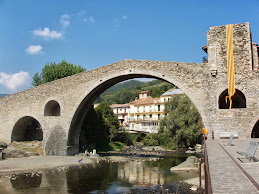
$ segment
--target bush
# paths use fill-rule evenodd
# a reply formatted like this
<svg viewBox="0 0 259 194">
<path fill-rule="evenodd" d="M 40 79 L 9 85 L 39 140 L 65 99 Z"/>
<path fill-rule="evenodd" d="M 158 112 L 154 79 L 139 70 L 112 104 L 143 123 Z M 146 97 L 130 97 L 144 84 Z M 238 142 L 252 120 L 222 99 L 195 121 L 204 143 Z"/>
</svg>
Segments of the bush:
<svg viewBox="0 0 259 194">
<path fill-rule="evenodd" d="M 130 135 L 132 140 L 136 142 L 140 142 L 145 138 L 146 134 L 144 133 L 139 132 L 137 133 L 132 133 L 128 134 Z"/>
<path fill-rule="evenodd" d="M 122 131 L 118 133 L 117 133 L 113 139 L 113 141 L 117 141 L 122 142 L 128 146 L 132 145 L 133 143 L 132 137 L 128 132 Z"/>
<path fill-rule="evenodd" d="M 156 136 L 152 134 L 148 134 L 143 140 L 144 145 L 147 146 L 158 146 L 159 145 L 159 141 L 157 140 Z"/>
<path fill-rule="evenodd" d="M 171 143 L 173 142 L 173 138 L 168 135 L 170 134 L 164 133 L 158 133 L 157 135 L 156 133 L 156 137 L 158 140 L 160 145 L 165 146 L 166 146 Z"/>
<path fill-rule="evenodd" d="M 113 149 L 113 147 L 111 146 L 109 141 L 107 140 L 101 140 L 103 141 L 98 141 L 96 147 L 97 151 L 106 151 L 104 152 L 108 151 L 112 151 Z"/>
</svg>

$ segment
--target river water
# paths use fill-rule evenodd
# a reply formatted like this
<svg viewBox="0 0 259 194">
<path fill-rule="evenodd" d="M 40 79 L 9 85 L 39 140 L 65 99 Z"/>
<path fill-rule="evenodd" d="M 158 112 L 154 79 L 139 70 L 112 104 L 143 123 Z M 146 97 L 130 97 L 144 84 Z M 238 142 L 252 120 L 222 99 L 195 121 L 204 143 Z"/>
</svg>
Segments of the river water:
<svg viewBox="0 0 259 194">
<path fill-rule="evenodd" d="M 67 167 L 62 167 L 41 171 L 17 174 L 10 174 L 5 176 L 0 179 L 0 193 L 113 193 L 130 193 L 132 188 L 147 187 L 153 185 L 176 184 L 174 185 L 180 184 L 179 181 L 196 177 L 198 176 L 198 172 L 184 172 L 178 173 L 170 172 L 170 168 L 181 163 L 190 155 L 180 153 L 167 156 L 162 159 L 154 158 L 146 160 L 129 158 L 127 161 L 122 162 L 100 161 L 94 164 L 91 164 Z"/>
</svg>

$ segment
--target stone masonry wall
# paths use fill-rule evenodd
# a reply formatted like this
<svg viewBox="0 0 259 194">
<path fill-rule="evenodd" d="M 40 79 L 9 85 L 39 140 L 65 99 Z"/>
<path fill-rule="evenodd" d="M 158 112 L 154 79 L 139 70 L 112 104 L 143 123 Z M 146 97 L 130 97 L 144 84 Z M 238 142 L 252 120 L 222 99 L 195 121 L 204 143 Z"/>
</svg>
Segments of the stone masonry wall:
<svg viewBox="0 0 259 194">
<path fill-rule="evenodd" d="M 258 54 L 259 56 L 259 51 L 258 50 L 259 48 L 257 43 L 252 43 L 253 57 L 253 69 L 255 70 L 259 70 L 259 61 L 258 56 L 259 58 Z"/>
<path fill-rule="evenodd" d="M 241 137 L 250 137 L 252 129 L 258 119 L 258 102 L 257 104 L 258 96 L 258 72 L 256 69 L 252 70 L 253 65 L 252 60 L 253 53 L 251 49 L 252 45 L 251 35 L 249 23 L 244 23 L 242 24 L 237 24 L 233 26 L 233 43 L 234 53 L 235 75 L 235 79 L 236 89 L 240 90 L 246 97 L 247 108 L 241 109 L 220 109 L 216 108 L 212 117 L 216 122 L 211 123 L 211 128 L 213 128 L 216 137 L 218 138 L 220 131 L 230 131 L 232 130 L 238 131 Z M 227 74 L 226 39 L 226 30 L 225 26 L 221 26 L 217 27 L 211 27 L 210 31 L 207 33 L 208 47 L 208 60 L 210 65 L 215 64 L 217 68 L 218 73 L 211 86 L 214 87 L 215 101 L 217 101 L 219 96 L 228 86 Z M 235 126 L 233 130 L 230 124 L 231 125 Z"/>
<path fill-rule="evenodd" d="M 207 34 L 208 44 L 208 57 L 209 63 L 190 63 L 136 60 L 125 60 L 58 80 L 11 95 L 5 97 L 0 99 L 0 140 L 9 143 L 11 139 L 12 130 L 16 122 L 23 117 L 28 116 L 35 118 L 40 124 L 43 130 L 43 148 L 46 155 L 62 155 L 77 153 L 81 122 L 89 106 L 104 90 L 117 83 L 129 79 L 139 77 L 152 77 L 162 79 L 176 85 L 184 92 L 188 95 L 199 111 L 205 126 L 208 129 L 211 139 L 213 131 L 215 138 L 219 138 L 220 131 L 238 131 L 241 138 L 250 137 L 253 127 L 258 120 L 259 110 L 258 96 L 259 94 L 259 74 L 257 70 L 252 70 L 252 46 L 250 29 L 248 23 L 234 25 L 234 56 L 236 72 L 236 88 L 242 92 L 246 98 L 247 108 L 239 109 L 218 109 L 218 99 L 220 95 L 227 87 L 226 44 L 225 26 L 212 27 Z M 58 102 L 61 112 L 60 116 L 44 116 L 45 105 L 52 100 Z M 211 72 L 211 66 L 217 67 L 217 75 L 212 77 Z"/>
</svg>

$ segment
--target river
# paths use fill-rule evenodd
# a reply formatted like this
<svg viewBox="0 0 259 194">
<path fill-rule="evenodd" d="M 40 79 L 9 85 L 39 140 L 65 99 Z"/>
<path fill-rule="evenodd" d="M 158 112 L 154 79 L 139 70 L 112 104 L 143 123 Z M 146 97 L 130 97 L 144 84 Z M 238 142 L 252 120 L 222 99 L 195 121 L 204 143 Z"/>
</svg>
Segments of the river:
<svg viewBox="0 0 259 194">
<path fill-rule="evenodd" d="M 187 179 L 193 178 L 198 176 L 198 172 L 183 172 L 179 173 L 171 172 L 170 168 L 179 164 L 184 161 L 190 155 L 186 154 L 177 153 L 161 158 L 138 159 L 129 157 L 126 161 L 118 162 L 107 160 L 99 160 L 93 164 L 84 164 L 76 166 L 62 167 L 47 170 L 16 174 L 8 174 L 0 179 L 0 193 L 113 193 L 143 193 L 143 188 L 150 189 L 163 185 L 170 185 L 170 187 L 178 188 L 183 188 L 185 185 L 180 181 Z"/>
</svg>

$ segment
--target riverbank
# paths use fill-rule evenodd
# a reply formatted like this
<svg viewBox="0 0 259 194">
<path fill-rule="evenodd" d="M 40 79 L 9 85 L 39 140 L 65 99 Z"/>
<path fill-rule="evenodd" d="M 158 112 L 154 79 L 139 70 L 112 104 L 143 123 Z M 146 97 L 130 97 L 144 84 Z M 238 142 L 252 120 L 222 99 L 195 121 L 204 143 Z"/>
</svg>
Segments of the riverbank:
<svg viewBox="0 0 259 194">
<path fill-rule="evenodd" d="M 87 164 L 94 163 L 94 159 L 93 161 L 90 157 L 74 156 L 29 156 L 31 157 L 17 158 L 8 158 L 4 160 L 0 160 L 0 174 L 14 173 L 32 171 L 37 170 L 41 170 L 53 168 L 71 166 L 78 165 L 78 161 L 83 158 L 83 164 Z"/>
</svg>

